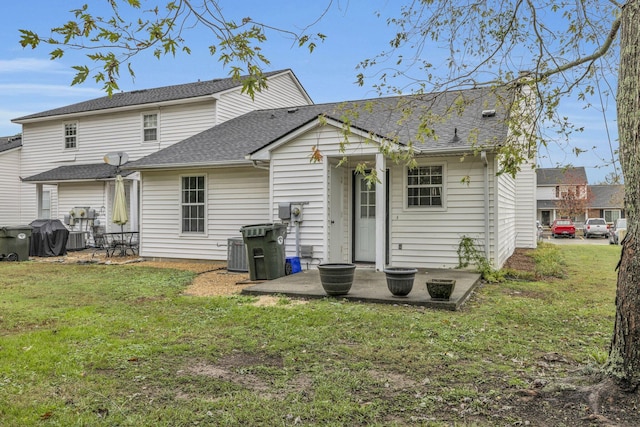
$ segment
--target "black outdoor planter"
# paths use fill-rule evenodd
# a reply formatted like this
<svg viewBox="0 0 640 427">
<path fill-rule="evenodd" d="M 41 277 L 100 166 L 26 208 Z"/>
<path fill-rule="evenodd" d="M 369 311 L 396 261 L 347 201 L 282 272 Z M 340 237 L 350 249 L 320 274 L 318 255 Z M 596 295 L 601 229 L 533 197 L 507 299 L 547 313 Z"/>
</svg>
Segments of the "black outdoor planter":
<svg viewBox="0 0 640 427">
<path fill-rule="evenodd" d="M 417 270 L 418 269 L 412 268 L 394 267 L 390 267 L 383 270 L 385 274 L 388 288 L 392 295 L 401 297 L 406 296 L 411 292 Z"/>
<path fill-rule="evenodd" d="M 445 301 L 449 300 L 452 293 L 455 287 L 456 280 L 450 279 L 431 279 L 426 282 L 427 289 L 429 294 L 433 300 L 440 301 Z"/>
<path fill-rule="evenodd" d="M 318 267 L 321 283 L 323 288 L 328 295 L 333 296 L 345 295 L 349 292 L 353 283 L 356 264 L 344 263 L 327 263 L 325 264 L 319 264 Z"/>
</svg>

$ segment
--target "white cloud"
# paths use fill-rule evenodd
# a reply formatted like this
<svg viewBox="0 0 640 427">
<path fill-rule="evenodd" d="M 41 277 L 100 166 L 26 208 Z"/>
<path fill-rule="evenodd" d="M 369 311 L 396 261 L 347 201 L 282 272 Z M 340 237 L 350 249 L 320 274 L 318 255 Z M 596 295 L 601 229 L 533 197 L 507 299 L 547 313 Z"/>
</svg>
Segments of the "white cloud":
<svg viewBox="0 0 640 427">
<path fill-rule="evenodd" d="M 39 73 L 59 73 L 70 74 L 72 70 L 65 67 L 59 63 L 48 59 L 28 58 L 14 58 L 16 59 L 0 60 L 0 74 L 9 73 L 22 73 L 26 72 Z"/>
<path fill-rule="evenodd" d="M 65 97 L 65 98 L 72 97 L 83 98 L 104 96 L 105 94 L 101 89 L 79 86 L 74 86 L 59 84 L 43 84 L 21 83 L 2 83 L 0 86 L 0 95 L 5 96 L 11 96 L 32 95 L 56 97 L 58 98 Z"/>
</svg>

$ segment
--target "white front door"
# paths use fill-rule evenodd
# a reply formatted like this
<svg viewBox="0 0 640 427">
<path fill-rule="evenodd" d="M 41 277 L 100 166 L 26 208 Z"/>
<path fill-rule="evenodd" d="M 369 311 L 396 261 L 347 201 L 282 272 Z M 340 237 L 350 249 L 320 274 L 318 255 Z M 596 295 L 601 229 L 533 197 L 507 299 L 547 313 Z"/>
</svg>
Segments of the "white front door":
<svg viewBox="0 0 640 427">
<path fill-rule="evenodd" d="M 376 186 L 372 184 L 369 188 L 366 181 L 362 175 L 356 175 L 355 182 L 354 230 L 355 234 L 354 238 L 354 261 L 359 262 L 375 262 L 376 234 Z"/>
</svg>

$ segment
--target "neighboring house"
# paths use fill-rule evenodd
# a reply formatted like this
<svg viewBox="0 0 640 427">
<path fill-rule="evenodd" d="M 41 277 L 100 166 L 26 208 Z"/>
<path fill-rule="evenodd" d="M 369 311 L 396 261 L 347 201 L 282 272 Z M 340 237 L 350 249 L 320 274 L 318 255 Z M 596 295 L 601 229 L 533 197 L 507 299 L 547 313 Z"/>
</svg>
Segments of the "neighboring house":
<svg viewBox="0 0 640 427">
<path fill-rule="evenodd" d="M 245 225 L 279 222 L 291 202 L 301 209 L 301 222 L 288 222 L 287 256 L 300 255 L 303 265 L 331 262 L 372 263 L 377 269 L 392 266 L 453 268 L 458 265 L 458 248 L 463 236 L 471 237 L 495 267 L 501 267 L 517 247 L 535 247 L 535 171 L 525 166 L 515 179 L 507 174 L 499 174 L 499 161 L 492 147 L 506 140 L 509 131 L 504 122 L 505 112 L 488 88 L 420 96 L 262 110 L 247 113 L 131 163 L 125 169 L 140 172 L 141 240 L 140 255 L 147 258 L 227 259 L 227 239 L 240 237 L 239 229 Z M 412 142 L 418 166 L 412 169 L 392 161 L 379 148 L 397 140 L 401 150 Z M 431 113 L 448 119 L 436 123 L 433 128 L 438 137 L 420 141 L 410 138 L 423 123 L 421 119 Z M 364 162 L 378 173 L 379 183 L 368 186 L 362 175 L 355 173 L 355 166 Z M 470 141 L 489 144 L 486 149 L 474 154 Z M 464 97 L 465 111 L 452 113 L 450 109 Z M 349 130 L 349 143 L 343 146 L 345 127 Z M 320 161 L 311 161 L 313 153 L 319 153 Z M 405 103 L 403 111 L 398 109 L 399 103 Z"/>
<path fill-rule="evenodd" d="M 130 161 L 141 158 L 252 110 L 313 103 L 291 70 L 266 73 L 269 88 L 255 95 L 255 101 L 241 91 L 241 82 L 228 78 L 120 93 L 18 118 L 12 121 L 22 125 L 22 144 L 20 202 L 14 206 L 20 213 L 20 222 L 28 223 L 37 218 L 54 218 L 62 220 L 78 207 L 86 207 L 95 212 L 96 221 L 77 221 L 72 230 L 90 232 L 88 226 L 99 224 L 107 231 L 121 229 L 110 222 L 116 166 L 107 164 L 103 160 L 108 153 L 126 153 Z M 130 219 L 125 229 L 136 230 L 139 226 L 139 174 L 128 170 L 125 177 Z"/>
<path fill-rule="evenodd" d="M 578 223 L 583 223 L 586 218 L 586 210 L 591 197 L 588 188 L 588 182 L 585 167 L 572 167 L 570 168 L 536 168 L 537 182 L 536 196 L 537 204 L 537 218 L 542 225 L 549 226 L 556 218 L 565 217 L 570 217 Z"/>
<path fill-rule="evenodd" d="M 20 135 L 8 137 L 0 137 L 0 227 L 8 225 L 20 225 L 21 221 L 20 210 L 20 193 L 19 189 L 20 185 L 20 165 L 22 140 Z"/>
<path fill-rule="evenodd" d="M 612 224 L 616 219 L 625 217 L 624 206 L 624 185 L 590 185 L 589 188 L 592 198 L 588 210 L 588 217 L 604 218 L 608 224 Z"/>
</svg>

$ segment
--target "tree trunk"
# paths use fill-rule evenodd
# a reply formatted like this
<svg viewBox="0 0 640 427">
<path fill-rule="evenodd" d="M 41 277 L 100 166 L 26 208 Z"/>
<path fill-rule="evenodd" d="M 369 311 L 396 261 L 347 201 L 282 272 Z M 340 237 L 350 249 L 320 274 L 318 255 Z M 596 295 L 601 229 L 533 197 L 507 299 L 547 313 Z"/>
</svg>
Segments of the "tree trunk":
<svg viewBox="0 0 640 427">
<path fill-rule="evenodd" d="M 635 391 L 640 383 L 640 228 L 638 223 L 640 219 L 640 60 L 640 0 L 629 0 L 622 9 L 620 33 L 620 60 L 617 102 L 617 112 L 619 132 L 620 158 L 625 184 L 625 206 L 628 228 L 627 236 L 622 243 L 622 253 L 619 265 L 616 299 L 616 312 L 614 333 L 610 346 L 608 366 L 609 372 L 622 388 L 627 391 Z"/>
</svg>

